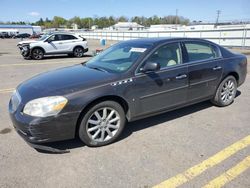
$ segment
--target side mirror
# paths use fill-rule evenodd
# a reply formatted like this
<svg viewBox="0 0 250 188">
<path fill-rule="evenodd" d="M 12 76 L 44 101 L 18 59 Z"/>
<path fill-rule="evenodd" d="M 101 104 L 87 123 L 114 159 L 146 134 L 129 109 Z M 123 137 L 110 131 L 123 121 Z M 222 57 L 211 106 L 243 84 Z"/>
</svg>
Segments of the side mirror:
<svg viewBox="0 0 250 188">
<path fill-rule="evenodd" d="M 147 63 L 143 66 L 145 67 L 143 67 L 139 70 L 144 73 L 148 72 L 152 72 L 160 70 L 160 64 L 156 62 L 145 62 Z"/>
<path fill-rule="evenodd" d="M 53 41 L 51 39 L 47 39 L 47 42 L 50 43 Z"/>
</svg>

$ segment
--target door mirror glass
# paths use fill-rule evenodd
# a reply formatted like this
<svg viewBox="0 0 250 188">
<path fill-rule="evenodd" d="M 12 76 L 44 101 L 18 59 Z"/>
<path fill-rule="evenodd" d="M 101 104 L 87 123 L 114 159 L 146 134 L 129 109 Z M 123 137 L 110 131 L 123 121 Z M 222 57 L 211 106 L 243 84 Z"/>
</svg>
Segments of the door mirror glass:
<svg viewBox="0 0 250 188">
<path fill-rule="evenodd" d="M 148 72 L 152 72 L 160 70 L 160 64 L 156 62 L 145 62 L 147 63 L 143 66 L 145 67 L 143 67 L 139 70 L 144 73 Z"/>
</svg>

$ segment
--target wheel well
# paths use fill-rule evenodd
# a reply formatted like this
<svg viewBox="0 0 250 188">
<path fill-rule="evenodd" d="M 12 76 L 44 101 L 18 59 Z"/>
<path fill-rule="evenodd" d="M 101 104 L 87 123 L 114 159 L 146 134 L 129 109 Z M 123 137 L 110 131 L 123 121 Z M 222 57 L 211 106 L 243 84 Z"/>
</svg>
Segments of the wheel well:
<svg viewBox="0 0 250 188">
<path fill-rule="evenodd" d="M 234 72 L 231 72 L 225 76 L 226 79 L 227 76 L 231 76 L 235 77 L 235 78 L 237 82 L 238 85 L 239 77 L 238 73 Z"/>
<path fill-rule="evenodd" d="M 45 50 L 41 47 L 33 47 L 31 51 L 33 52 L 34 49 L 40 49 L 44 52 L 42 53 L 45 53 Z"/>
<path fill-rule="evenodd" d="M 85 113 L 93 106 L 101 102 L 108 101 L 112 101 L 116 102 L 121 105 L 124 110 L 124 111 L 127 117 L 128 110 L 129 112 L 129 107 L 127 102 L 122 98 L 118 96 L 110 95 L 111 96 L 107 96 L 101 97 L 96 99 L 91 102 L 83 109 L 82 110 L 77 120 L 77 123 L 75 131 L 75 136 L 78 136 L 78 132 L 81 121 Z"/>
<path fill-rule="evenodd" d="M 75 48 L 79 47 L 83 49 L 84 49 L 82 46 L 78 45 L 74 47 L 73 50 L 74 52 Z"/>
</svg>

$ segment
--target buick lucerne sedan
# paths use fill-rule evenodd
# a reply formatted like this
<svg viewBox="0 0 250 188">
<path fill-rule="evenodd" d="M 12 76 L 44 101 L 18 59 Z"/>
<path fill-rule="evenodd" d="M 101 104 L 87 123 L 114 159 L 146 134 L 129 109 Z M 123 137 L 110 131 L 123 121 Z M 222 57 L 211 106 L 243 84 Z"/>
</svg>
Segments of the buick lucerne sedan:
<svg viewBox="0 0 250 188">
<path fill-rule="evenodd" d="M 178 38 L 149 38 L 126 41 L 116 44 L 84 63 L 44 73 L 34 77 L 20 84 L 12 94 L 9 104 L 9 113 L 16 131 L 27 141 L 34 144 L 70 139 L 78 137 L 88 146 L 102 146 L 114 142 L 122 132 L 126 123 L 203 101 L 209 100 L 217 106 L 224 107 L 233 103 L 237 89 L 245 81 L 247 70 L 247 60 L 245 56 L 239 54 L 235 54 L 216 44 L 202 39 Z"/>
</svg>

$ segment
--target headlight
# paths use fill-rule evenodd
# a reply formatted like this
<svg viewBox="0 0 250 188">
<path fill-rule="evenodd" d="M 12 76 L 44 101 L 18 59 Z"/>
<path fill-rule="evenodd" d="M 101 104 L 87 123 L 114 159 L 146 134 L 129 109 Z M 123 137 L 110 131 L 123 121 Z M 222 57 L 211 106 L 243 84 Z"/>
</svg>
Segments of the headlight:
<svg viewBox="0 0 250 188">
<path fill-rule="evenodd" d="M 65 97 L 61 96 L 50 96 L 52 97 L 48 97 L 40 98 L 32 100 L 26 104 L 24 108 L 23 113 L 32 116 L 41 117 L 45 117 L 52 116 L 57 114 L 64 108 L 68 101 Z"/>
</svg>

